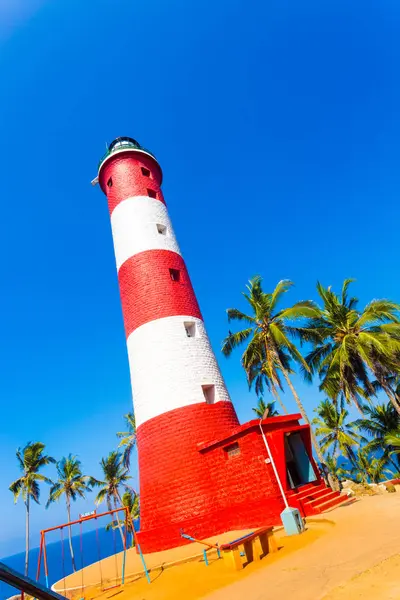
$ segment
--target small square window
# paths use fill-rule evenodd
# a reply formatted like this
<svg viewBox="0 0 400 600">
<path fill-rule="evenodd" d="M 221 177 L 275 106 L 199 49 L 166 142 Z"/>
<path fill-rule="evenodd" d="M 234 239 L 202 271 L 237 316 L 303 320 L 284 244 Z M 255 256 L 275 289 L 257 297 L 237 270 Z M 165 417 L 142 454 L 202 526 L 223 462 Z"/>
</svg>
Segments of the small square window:
<svg viewBox="0 0 400 600">
<path fill-rule="evenodd" d="M 150 170 L 144 167 L 141 167 L 141 170 L 142 174 L 146 177 L 150 177 Z"/>
<path fill-rule="evenodd" d="M 215 400 L 215 385 L 203 385 L 202 388 L 205 400 L 207 404 L 214 404 Z"/>
<path fill-rule="evenodd" d="M 166 226 L 162 224 L 157 224 L 157 230 L 160 235 L 168 236 L 168 230 Z"/>
<path fill-rule="evenodd" d="M 109 187 L 112 187 L 113 183 L 112 178 L 110 177 L 107 182 L 107 186 Z"/>
<path fill-rule="evenodd" d="M 180 280 L 180 270 L 174 269 L 169 269 L 171 279 L 173 280 L 171 281 L 179 282 Z"/>
<path fill-rule="evenodd" d="M 157 193 L 156 191 L 151 189 L 147 189 L 148 196 L 155 199 L 157 198 Z"/>
<path fill-rule="evenodd" d="M 234 443 L 224 448 L 225 453 L 226 451 L 227 458 L 232 458 L 241 454 L 241 451 L 238 443 Z"/>
<path fill-rule="evenodd" d="M 187 337 L 196 337 L 197 332 L 196 329 L 196 323 L 194 322 L 184 322 L 184 326 L 186 333 Z"/>
</svg>

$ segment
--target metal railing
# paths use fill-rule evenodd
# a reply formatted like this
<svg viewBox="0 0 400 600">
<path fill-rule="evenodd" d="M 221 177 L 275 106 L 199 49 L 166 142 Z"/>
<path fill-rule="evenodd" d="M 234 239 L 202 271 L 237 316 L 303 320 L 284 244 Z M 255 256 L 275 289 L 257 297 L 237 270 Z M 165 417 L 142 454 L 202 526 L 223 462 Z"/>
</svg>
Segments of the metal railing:
<svg viewBox="0 0 400 600">
<path fill-rule="evenodd" d="M 65 600 L 65 597 L 53 591 L 39 583 L 23 575 L 11 568 L 0 562 L 0 580 L 13 587 L 20 590 L 23 594 L 27 594 L 39 600 Z"/>
<path fill-rule="evenodd" d="M 129 143 L 124 145 L 117 146 L 107 150 L 101 158 L 98 164 L 98 169 L 105 159 L 112 154 L 125 151 L 125 150 L 134 149 L 141 150 L 152 156 L 156 160 L 157 160 L 154 154 L 149 150 L 142 146 L 138 144 Z"/>
</svg>

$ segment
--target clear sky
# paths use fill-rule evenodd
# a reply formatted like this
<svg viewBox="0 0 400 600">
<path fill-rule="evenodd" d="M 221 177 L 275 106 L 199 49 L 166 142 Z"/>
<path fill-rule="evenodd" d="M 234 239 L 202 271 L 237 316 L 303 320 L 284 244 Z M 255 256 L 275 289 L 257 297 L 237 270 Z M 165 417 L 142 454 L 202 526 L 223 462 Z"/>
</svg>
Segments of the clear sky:
<svg viewBox="0 0 400 600">
<path fill-rule="evenodd" d="M 250 276 L 260 273 L 268 290 L 284 277 L 297 283 L 288 300 L 315 298 L 315 280 L 338 287 L 346 276 L 358 278 L 355 290 L 363 303 L 382 295 L 400 301 L 398 254 L 400 168 L 399 3 L 338 0 L 325 2 L 289 0 L 205 0 L 195 3 L 182 0 L 1 0 L 0 5 L 0 152 L 2 209 L 0 323 L 0 447 L 0 556 L 23 549 L 23 505 L 14 507 L 8 485 L 18 475 L 14 449 L 30 440 L 42 440 L 56 458 L 71 452 L 79 455 L 87 472 L 99 476 L 98 460 L 116 445 L 115 432 L 122 427 L 122 415 L 131 408 L 128 365 L 107 205 L 99 189 L 89 186 L 106 143 L 120 135 L 133 136 L 156 154 L 164 170 L 164 193 L 213 344 L 241 420 L 249 419 L 256 397 L 248 392 L 237 354 L 227 361 L 219 354 L 220 343 L 227 331 L 225 308 L 241 305 L 240 293 Z M 46 510 L 34 507 L 32 518 L 32 544 L 38 544 L 38 529 L 64 521 L 63 505 Z M 316 388 L 297 382 L 306 407 L 311 411 L 319 397 Z M 285 402 L 295 409 L 288 393 Z"/>
</svg>

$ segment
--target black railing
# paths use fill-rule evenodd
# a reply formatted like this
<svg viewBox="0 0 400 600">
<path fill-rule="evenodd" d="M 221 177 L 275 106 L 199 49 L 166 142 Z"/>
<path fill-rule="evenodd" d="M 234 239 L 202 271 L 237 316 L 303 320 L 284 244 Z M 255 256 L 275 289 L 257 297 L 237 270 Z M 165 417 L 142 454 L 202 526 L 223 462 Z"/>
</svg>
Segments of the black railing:
<svg viewBox="0 0 400 600">
<path fill-rule="evenodd" d="M 136 142 L 132 142 L 128 143 L 123 143 L 120 145 L 116 145 L 114 146 L 110 145 L 110 147 L 101 158 L 98 164 L 98 169 L 102 163 L 109 155 L 131 149 L 141 150 L 145 152 L 150 155 L 157 160 L 153 153 Z"/>
<path fill-rule="evenodd" d="M 65 597 L 51 590 L 39 583 L 23 575 L 11 568 L 0 562 L 0 580 L 18 589 L 22 592 L 39 600 L 65 600 Z"/>
</svg>

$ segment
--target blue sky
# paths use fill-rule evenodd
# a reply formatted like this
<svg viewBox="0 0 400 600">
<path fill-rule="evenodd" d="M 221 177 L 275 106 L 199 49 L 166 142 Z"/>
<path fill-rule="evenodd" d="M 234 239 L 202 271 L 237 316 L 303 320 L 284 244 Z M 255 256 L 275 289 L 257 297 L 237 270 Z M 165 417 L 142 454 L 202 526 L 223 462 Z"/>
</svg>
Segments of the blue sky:
<svg viewBox="0 0 400 600">
<path fill-rule="evenodd" d="M 284 277 L 297 283 L 288 300 L 315 298 L 315 280 L 338 287 L 346 276 L 358 278 L 355 290 L 363 303 L 383 295 L 399 301 L 398 255 L 400 127 L 399 32 L 399 3 L 356 2 L 204 0 L 200 3 L 120 0 L 4 1 L 0 3 L 0 66 L 2 77 L 0 108 L 2 231 L 0 239 L 1 296 L 0 390 L 1 394 L 0 555 L 23 549 L 23 505 L 14 507 L 8 485 L 17 476 L 15 448 L 32 439 L 43 440 L 56 458 L 70 452 L 80 455 L 86 471 L 99 476 L 98 460 L 116 445 L 115 431 L 122 427 L 122 415 L 131 408 L 128 366 L 107 206 L 100 190 L 89 186 L 106 143 L 119 135 L 132 135 L 156 154 L 164 170 L 164 193 L 220 364 L 241 420 L 250 418 L 255 395 L 248 393 L 238 354 L 226 361 L 218 352 L 227 328 L 225 308 L 242 305 L 240 294 L 251 275 L 262 274 L 267 289 Z M 64 520 L 63 505 L 47 510 L 35 508 L 32 515 L 32 541 L 35 546 L 39 529 Z M 311 411 L 319 397 L 317 389 L 297 381 L 305 406 Z M 288 393 L 285 402 L 295 408 Z"/>
</svg>

